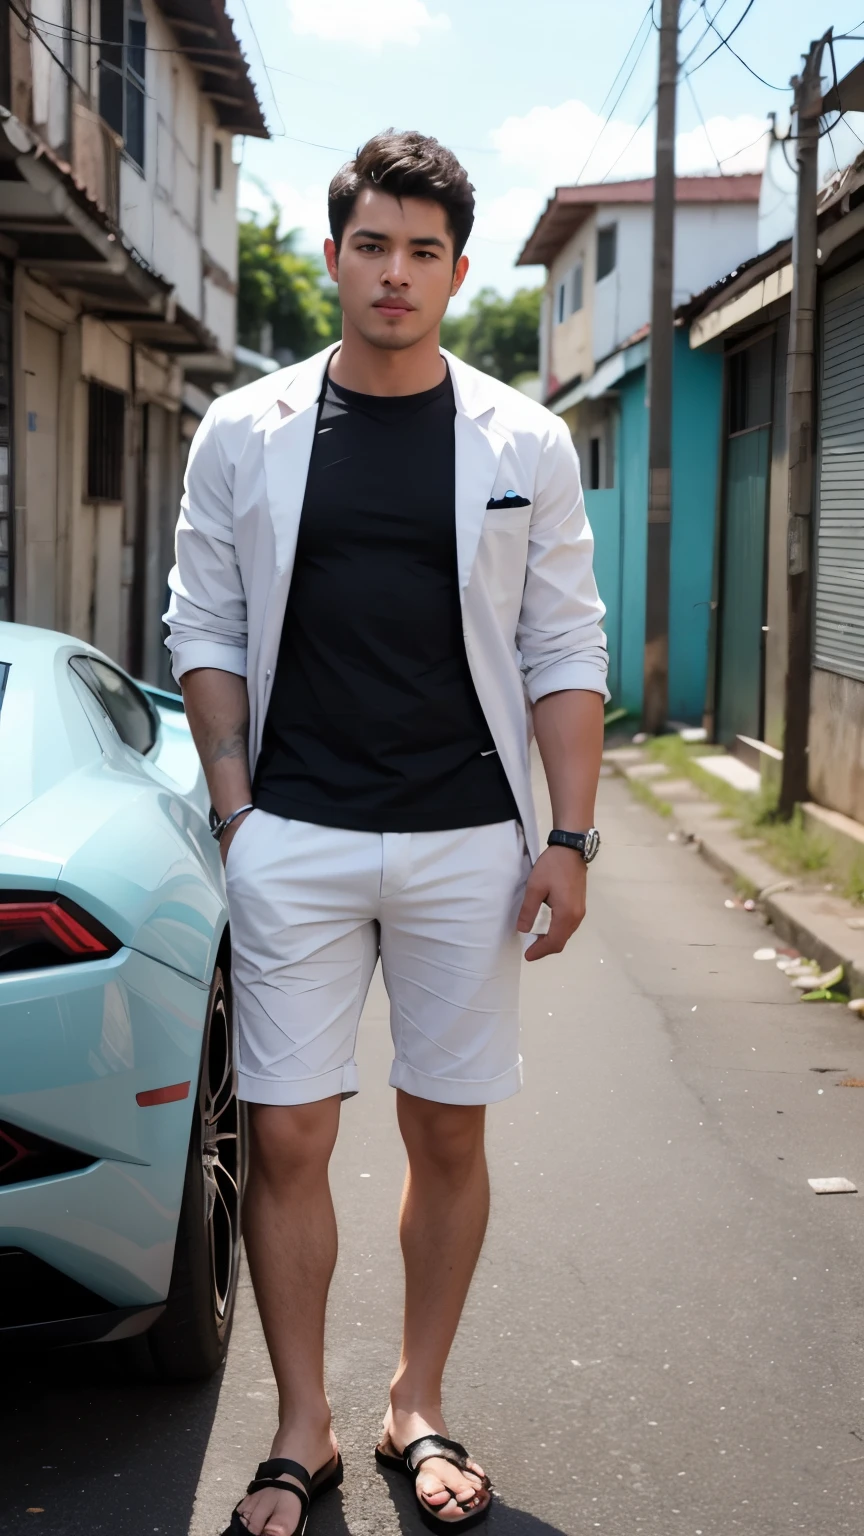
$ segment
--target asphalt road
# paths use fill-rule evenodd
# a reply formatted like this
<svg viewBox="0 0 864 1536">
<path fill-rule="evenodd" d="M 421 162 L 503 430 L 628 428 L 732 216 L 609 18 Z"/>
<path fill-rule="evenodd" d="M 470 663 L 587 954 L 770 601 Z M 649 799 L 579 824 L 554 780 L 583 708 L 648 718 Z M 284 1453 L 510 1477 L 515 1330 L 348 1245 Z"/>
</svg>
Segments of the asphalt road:
<svg viewBox="0 0 864 1536">
<path fill-rule="evenodd" d="M 775 966 L 751 959 L 767 936 L 758 917 L 723 907 L 728 889 L 618 782 L 604 779 L 598 816 L 605 844 L 590 879 L 590 916 L 568 952 L 526 971 L 524 1000 L 526 1084 L 522 1094 L 490 1114 L 493 1219 L 449 1372 L 449 1428 L 481 1458 L 501 1491 L 488 1527 L 491 1536 L 707 1536 L 860 1533 L 864 1526 L 864 1377 L 862 1369 L 862 1197 L 813 1195 L 807 1178 L 841 1173 L 864 1185 L 863 1092 L 838 1086 L 847 1075 L 864 1079 L 864 1028 L 844 1008 L 798 1003 Z M 41 1529 L 55 1536 L 217 1536 L 271 1435 L 276 1392 L 246 1280 L 224 1379 L 181 1391 L 129 1380 L 110 1350 L 77 1351 L 5 1373 L 0 1392 L 0 1530 L 7 1536 Z M 329 1325 L 329 1383 L 346 1463 L 345 1489 L 315 1507 L 310 1536 L 391 1536 L 419 1532 L 408 1488 L 379 1476 L 371 1457 L 398 1343 L 401 1279 L 394 1224 L 403 1164 L 393 1117 L 385 998 L 376 980 L 361 1030 L 361 1095 L 346 1105 L 333 1175 L 343 1238 Z"/>
</svg>

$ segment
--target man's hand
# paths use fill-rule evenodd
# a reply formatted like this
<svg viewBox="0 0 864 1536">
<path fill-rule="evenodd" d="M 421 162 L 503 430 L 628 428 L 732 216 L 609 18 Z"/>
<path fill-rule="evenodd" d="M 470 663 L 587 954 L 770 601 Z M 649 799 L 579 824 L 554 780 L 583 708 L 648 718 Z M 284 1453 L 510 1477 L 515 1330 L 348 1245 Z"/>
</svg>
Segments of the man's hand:
<svg viewBox="0 0 864 1536">
<path fill-rule="evenodd" d="M 238 817 L 222 835 L 219 841 L 219 848 L 224 869 L 227 862 L 228 850 L 234 837 L 251 812 L 245 812 L 242 816 Z"/>
<path fill-rule="evenodd" d="M 586 911 L 587 868 L 579 853 L 564 847 L 549 847 L 538 858 L 527 883 L 525 896 L 517 924 L 519 933 L 531 932 L 541 904 L 544 900 L 552 910 L 552 917 L 548 933 L 538 937 L 525 953 L 526 960 L 536 960 L 553 953 L 560 953 L 581 923 Z"/>
</svg>

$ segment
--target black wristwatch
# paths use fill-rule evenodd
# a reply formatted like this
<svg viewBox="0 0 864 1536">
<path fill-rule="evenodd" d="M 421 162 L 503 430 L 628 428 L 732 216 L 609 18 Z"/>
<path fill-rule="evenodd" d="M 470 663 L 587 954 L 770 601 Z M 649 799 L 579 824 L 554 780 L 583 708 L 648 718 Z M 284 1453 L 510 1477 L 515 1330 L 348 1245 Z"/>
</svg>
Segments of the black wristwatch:
<svg viewBox="0 0 864 1536">
<path fill-rule="evenodd" d="M 592 862 L 597 855 L 600 845 L 600 834 L 596 827 L 592 827 L 584 832 L 572 832 L 556 829 L 550 832 L 547 842 L 551 846 L 562 846 L 567 847 L 578 853 L 586 864 Z"/>
</svg>

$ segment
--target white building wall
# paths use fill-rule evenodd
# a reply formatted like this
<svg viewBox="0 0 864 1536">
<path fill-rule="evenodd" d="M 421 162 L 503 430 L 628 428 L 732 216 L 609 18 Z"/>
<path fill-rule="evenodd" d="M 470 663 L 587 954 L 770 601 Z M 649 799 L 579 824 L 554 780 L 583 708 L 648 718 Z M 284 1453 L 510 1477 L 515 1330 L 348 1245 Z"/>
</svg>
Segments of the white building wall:
<svg viewBox="0 0 864 1536">
<path fill-rule="evenodd" d="M 175 286 L 177 301 L 205 324 L 204 253 L 236 274 L 236 171 L 231 158 L 231 136 L 218 130 L 212 105 L 201 95 L 195 71 L 175 52 L 176 38 L 154 3 L 144 0 L 150 49 L 147 55 L 147 106 L 144 174 L 125 158 L 121 167 L 121 223 L 125 235 L 158 273 Z M 223 187 L 219 193 L 213 187 L 212 143 L 217 134 L 223 142 Z M 216 306 L 220 343 L 229 352 L 233 346 L 233 319 Z"/>
<path fill-rule="evenodd" d="M 597 229 L 614 224 L 618 225 L 616 269 L 594 285 L 593 354 L 595 362 L 607 356 L 650 320 L 653 240 L 653 209 L 651 205 L 606 205 L 597 209 Z M 681 204 L 676 207 L 673 302 L 677 306 L 732 270 L 757 252 L 758 212 L 757 204 Z"/>
<path fill-rule="evenodd" d="M 756 255 L 758 250 L 758 205 L 750 204 L 679 204 L 676 213 L 674 267 L 674 304 L 679 305 L 729 273 L 744 261 Z"/>
<path fill-rule="evenodd" d="M 610 353 L 650 319 L 652 232 L 652 208 L 648 205 L 610 205 L 598 207 L 597 230 L 617 224 L 617 248 L 615 269 L 594 284 L 593 355 L 595 362 Z"/>
</svg>

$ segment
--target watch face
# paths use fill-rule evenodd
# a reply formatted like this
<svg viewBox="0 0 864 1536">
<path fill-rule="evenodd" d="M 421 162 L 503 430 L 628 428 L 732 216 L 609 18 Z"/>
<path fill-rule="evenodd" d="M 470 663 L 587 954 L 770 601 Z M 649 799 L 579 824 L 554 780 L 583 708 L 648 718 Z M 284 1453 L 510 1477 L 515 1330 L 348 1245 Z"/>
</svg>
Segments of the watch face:
<svg viewBox="0 0 864 1536">
<path fill-rule="evenodd" d="M 598 830 L 592 826 L 585 835 L 585 844 L 583 857 L 586 863 L 590 863 L 596 856 L 599 850 L 600 844 L 600 836 Z"/>
</svg>

